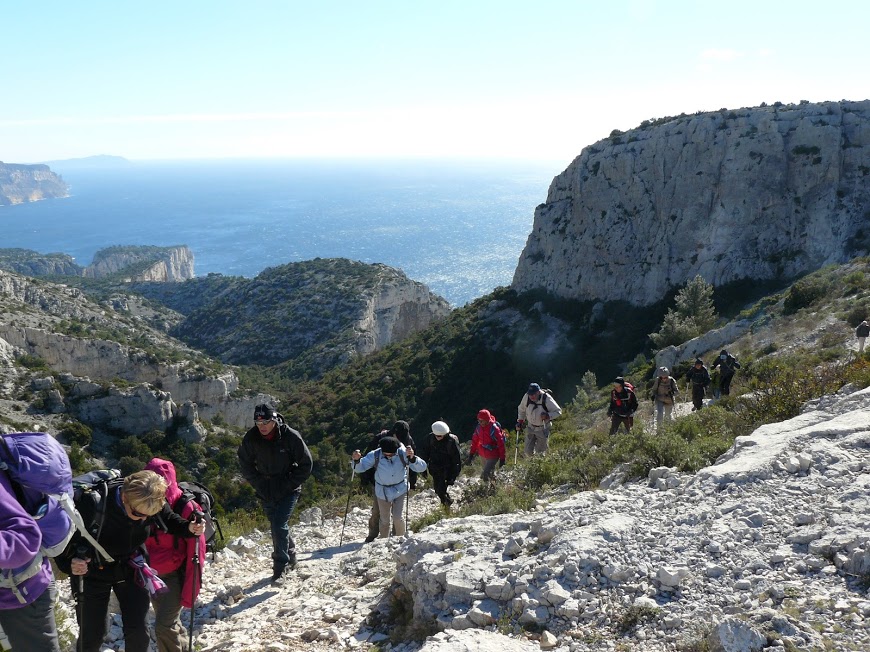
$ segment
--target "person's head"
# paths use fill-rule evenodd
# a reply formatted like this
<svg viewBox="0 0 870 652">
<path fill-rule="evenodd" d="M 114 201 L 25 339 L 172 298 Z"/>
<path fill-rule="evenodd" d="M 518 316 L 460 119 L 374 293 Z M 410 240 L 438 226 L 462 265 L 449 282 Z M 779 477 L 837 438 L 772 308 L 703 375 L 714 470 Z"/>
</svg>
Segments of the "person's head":
<svg viewBox="0 0 870 652">
<path fill-rule="evenodd" d="M 400 440 L 407 439 L 410 433 L 410 427 L 407 421 L 402 420 L 398 420 L 389 431 L 391 435 L 395 437 Z"/>
<path fill-rule="evenodd" d="M 260 404 L 255 407 L 254 416 L 255 423 L 261 435 L 266 436 L 270 435 L 276 426 L 278 416 L 276 410 L 267 404 Z"/>
<path fill-rule="evenodd" d="M 541 386 L 537 383 L 531 383 L 528 388 L 527 393 L 529 397 L 535 400 L 539 397 L 541 392 Z"/>
<path fill-rule="evenodd" d="M 614 379 L 614 389 L 618 391 L 620 391 L 624 388 L 625 382 L 624 378 L 620 376 Z"/>
<path fill-rule="evenodd" d="M 394 437 L 383 437 L 379 443 L 379 447 L 383 456 L 389 459 L 397 453 L 401 445 L 398 439 Z"/>
<path fill-rule="evenodd" d="M 483 425 L 495 422 L 495 419 L 487 409 L 483 409 L 478 412 L 477 416 L 477 420 L 479 424 Z"/>
<path fill-rule="evenodd" d="M 669 377 L 669 369 L 666 367 L 660 367 L 658 371 L 658 374 L 660 378 L 665 378 Z"/>
<path fill-rule="evenodd" d="M 121 490 L 121 499 L 127 515 L 131 520 L 139 520 L 147 518 L 160 512 L 164 504 L 167 486 L 166 480 L 153 471 L 143 470 L 125 477 Z"/>
<path fill-rule="evenodd" d="M 695 367 L 699 367 L 703 366 L 703 360 L 700 358 L 696 358 L 694 365 Z"/>
<path fill-rule="evenodd" d="M 441 421 L 437 421 L 432 424 L 431 428 L 432 432 L 436 439 L 440 440 L 449 434 L 450 430 L 449 426 L 445 422 Z"/>
<path fill-rule="evenodd" d="M 728 355 L 728 354 L 727 350 L 722 349 L 720 353 L 720 359 L 727 359 Z"/>
</svg>

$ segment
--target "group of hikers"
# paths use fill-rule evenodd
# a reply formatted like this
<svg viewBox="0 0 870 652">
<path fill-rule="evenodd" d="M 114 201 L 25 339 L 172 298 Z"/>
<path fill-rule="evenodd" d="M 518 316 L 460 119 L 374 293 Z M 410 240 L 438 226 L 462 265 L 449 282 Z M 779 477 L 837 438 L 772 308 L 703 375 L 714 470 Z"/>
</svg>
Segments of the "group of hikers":
<svg viewBox="0 0 870 652">
<path fill-rule="evenodd" d="M 713 389 L 716 397 L 729 395 L 732 381 L 740 365 L 735 356 L 723 349 L 708 368 L 701 358 L 697 358 L 684 376 L 687 385 L 691 387 L 692 411 L 701 410 L 704 406 L 704 400 L 713 382 L 710 369 L 715 370 L 718 374 L 718 381 Z M 611 420 L 609 435 L 615 434 L 622 425 L 627 433 L 632 429 L 635 415 L 639 405 L 634 386 L 619 375 L 614 381 L 607 413 Z M 673 420 L 673 409 L 679 394 L 678 384 L 667 367 L 662 366 L 658 368 L 649 396 L 655 405 L 656 415 L 656 427 L 660 428 L 664 420 Z"/>
<path fill-rule="evenodd" d="M 0 472 L 0 623 L 15 651 L 59 652 L 53 607 L 56 591 L 49 558 L 54 557 L 58 568 L 69 575 L 79 629 L 77 652 L 99 652 L 106 633 L 106 619 L 111 592 L 116 595 L 120 608 L 126 652 L 147 652 L 150 639 L 145 622 L 149 606 L 154 608 L 157 645 L 159 652 L 191 652 L 192 636 L 180 621 L 181 607 L 193 608 L 199 592 L 205 547 L 202 507 L 181 491 L 172 462 L 155 457 L 140 472 L 104 479 L 102 490 L 77 493 L 75 506 L 84 526 L 76 529 L 62 550 L 49 554 L 40 548 L 47 523 L 38 505 L 28 504 L 8 473 Z M 410 492 L 416 489 L 421 474 L 428 473 L 439 501 L 448 510 L 454 499 L 448 493 L 463 467 L 479 456 L 482 460 L 481 480 L 492 481 L 497 468 L 506 464 L 506 433 L 489 409 L 480 409 L 468 453 L 463 460 L 458 439 L 444 420 L 435 421 L 419 447 L 414 444 L 408 422 L 401 420 L 372 437 L 366 454 L 356 449 L 351 456 L 352 470 L 364 478 L 373 498 L 365 542 L 406 533 L 404 509 Z M 313 467 L 313 458 L 303 438 L 273 407 L 263 404 L 254 407 L 254 426 L 244 434 L 238 452 L 241 473 L 254 490 L 269 521 L 272 544 L 272 586 L 283 586 L 287 571 L 297 567 L 297 553 L 288 522 Z M 532 382 L 517 405 L 517 438 L 524 436 L 523 457 L 547 454 L 552 421 L 563 413 L 551 392 Z M 610 398 L 611 435 L 621 426 L 630 431 L 638 404 L 634 387 L 622 377 L 616 377 Z M 657 423 L 670 418 L 679 388 L 666 367 L 660 367 L 649 396 L 655 402 Z M 692 387 L 693 409 L 701 409 L 711 377 L 700 357 L 685 376 Z M 735 370 L 741 365 L 724 349 L 710 367 L 719 369 L 719 391 L 727 396 Z"/>
</svg>

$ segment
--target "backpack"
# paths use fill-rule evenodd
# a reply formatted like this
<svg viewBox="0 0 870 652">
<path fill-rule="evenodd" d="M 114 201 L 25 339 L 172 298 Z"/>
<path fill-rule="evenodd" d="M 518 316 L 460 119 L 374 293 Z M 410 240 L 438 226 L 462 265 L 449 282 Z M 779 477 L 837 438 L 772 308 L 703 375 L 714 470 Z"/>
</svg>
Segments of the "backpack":
<svg viewBox="0 0 870 652">
<path fill-rule="evenodd" d="M 179 514 L 188 502 L 193 501 L 201 508 L 205 529 L 204 533 L 207 552 L 214 554 L 218 535 L 222 543 L 224 537 L 216 511 L 216 505 L 214 497 L 208 488 L 196 481 L 182 481 L 177 483 L 183 494 L 173 507 L 173 511 Z"/>
<path fill-rule="evenodd" d="M 489 435 L 492 443 L 488 445 L 486 444 L 481 444 L 482 448 L 489 450 L 498 450 L 500 441 L 505 443 L 505 436 L 504 431 L 499 422 L 497 421 L 491 423 Z"/>
<path fill-rule="evenodd" d="M 69 515 L 77 522 L 76 528 L 81 534 L 93 547 L 98 561 L 112 563 L 114 560 L 98 542 L 105 521 L 106 511 L 106 499 L 110 490 L 124 483 L 119 469 L 104 469 L 89 472 L 72 478 L 74 514 Z M 90 522 L 86 524 L 77 507 L 86 496 L 95 503 L 95 511 Z"/>
<path fill-rule="evenodd" d="M 67 453 L 54 437 L 45 433 L 13 433 L 0 436 L 0 469 L 6 472 L 17 499 L 27 513 L 34 517 L 42 535 L 41 554 L 52 558 L 63 552 L 75 532 L 73 522 L 62 506 L 62 496 L 69 498 L 72 494 L 72 474 Z"/>
</svg>

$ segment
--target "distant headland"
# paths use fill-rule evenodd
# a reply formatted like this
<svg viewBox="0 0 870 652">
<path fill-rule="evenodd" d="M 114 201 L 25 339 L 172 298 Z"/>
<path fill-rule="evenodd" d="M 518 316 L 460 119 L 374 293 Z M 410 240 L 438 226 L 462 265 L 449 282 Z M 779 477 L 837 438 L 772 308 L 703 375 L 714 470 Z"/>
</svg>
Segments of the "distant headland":
<svg viewBox="0 0 870 652">
<path fill-rule="evenodd" d="M 31 165 L 17 164 L 7 164 L 0 161 L 0 206 L 6 206 L 37 201 L 43 199 L 65 197 L 69 196 L 69 187 L 62 177 L 51 170 L 48 165 L 40 164 Z"/>
</svg>

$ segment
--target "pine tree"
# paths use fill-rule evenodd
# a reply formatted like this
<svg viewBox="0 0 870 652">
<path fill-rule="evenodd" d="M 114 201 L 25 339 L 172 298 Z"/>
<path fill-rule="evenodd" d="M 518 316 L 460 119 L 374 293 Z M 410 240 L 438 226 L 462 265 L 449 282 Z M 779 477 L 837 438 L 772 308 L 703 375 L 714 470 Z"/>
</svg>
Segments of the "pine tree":
<svg viewBox="0 0 870 652">
<path fill-rule="evenodd" d="M 651 339 L 656 347 L 663 348 L 667 346 L 680 344 L 706 332 L 712 329 L 717 320 L 717 316 L 712 298 L 714 288 L 698 275 L 679 291 L 675 299 L 675 308 L 669 309 L 658 332 L 650 334 Z"/>
</svg>

